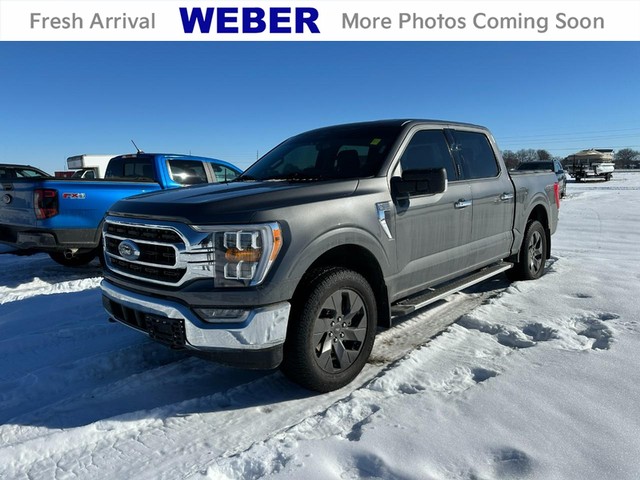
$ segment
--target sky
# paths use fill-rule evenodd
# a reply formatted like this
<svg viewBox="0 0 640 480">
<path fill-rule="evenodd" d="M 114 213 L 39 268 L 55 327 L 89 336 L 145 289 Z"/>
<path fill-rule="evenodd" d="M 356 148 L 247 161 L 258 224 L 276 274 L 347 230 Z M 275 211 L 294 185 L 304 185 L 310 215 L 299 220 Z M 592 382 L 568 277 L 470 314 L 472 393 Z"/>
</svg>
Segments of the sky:
<svg viewBox="0 0 640 480">
<path fill-rule="evenodd" d="M 243 42 L 233 43 L 211 42 L 75 42 L 1 42 L 0 47 L 0 162 L 30 164 L 51 172 L 64 169 L 67 156 L 82 154 L 115 154 L 135 152 L 131 139 L 146 152 L 189 153 L 224 159 L 244 168 L 285 138 L 303 131 L 331 124 L 389 118 L 430 118 L 475 123 L 490 127 L 501 149 L 542 148 L 561 158 L 584 148 L 640 148 L 640 43 L 606 42 L 386 42 Z"/>
</svg>

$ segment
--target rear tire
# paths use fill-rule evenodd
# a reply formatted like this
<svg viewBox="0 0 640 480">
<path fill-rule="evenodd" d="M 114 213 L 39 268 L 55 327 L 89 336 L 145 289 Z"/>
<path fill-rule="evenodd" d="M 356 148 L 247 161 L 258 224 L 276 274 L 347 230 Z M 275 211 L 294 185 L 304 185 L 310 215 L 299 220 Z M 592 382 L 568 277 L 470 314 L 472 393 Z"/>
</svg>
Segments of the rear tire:
<svg viewBox="0 0 640 480">
<path fill-rule="evenodd" d="M 533 220 L 528 223 L 520 250 L 519 255 L 519 260 L 512 269 L 507 271 L 508 278 L 513 281 L 520 280 L 533 280 L 541 277 L 543 274 L 548 252 L 547 237 L 543 226 L 539 221 Z"/>
<path fill-rule="evenodd" d="M 306 285 L 294 300 L 287 338 L 284 347 L 284 357 L 281 369 L 286 376 L 307 389 L 323 392 L 335 390 L 348 384 L 360 373 L 367 361 L 373 346 L 377 324 L 377 306 L 372 288 L 363 276 L 351 270 L 340 268 L 332 268 L 312 272 Z"/>
<path fill-rule="evenodd" d="M 83 266 L 91 262 L 95 258 L 99 251 L 99 249 L 95 249 L 88 252 L 82 253 L 77 254 L 70 258 L 66 258 L 62 252 L 50 252 L 49 254 L 50 258 L 59 264 L 68 267 L 76 267 Z"/>
</svg>

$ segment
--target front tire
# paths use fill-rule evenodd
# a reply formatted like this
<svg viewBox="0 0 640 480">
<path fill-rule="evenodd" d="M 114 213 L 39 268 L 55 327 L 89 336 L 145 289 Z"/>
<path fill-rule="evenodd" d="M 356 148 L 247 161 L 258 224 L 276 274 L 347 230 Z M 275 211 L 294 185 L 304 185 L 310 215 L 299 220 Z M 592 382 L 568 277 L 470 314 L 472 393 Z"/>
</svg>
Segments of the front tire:
<svg viewBox="0 0 640 480">
<path fill-rule="evenodd" d="M 534 220 L 529 222 L 526 229 L 521 247 L 518 261 L 512 269 L 507 271 L 508 278 L 513 281 L 520 280 L 533 280 L 541 277 L 543 273 L 548 253 L 547 235 L 540 221 Z"/>
<path fill-rule="evenodd" d="M 370 285 L 362 275 L 351 270 L 340 268 L 333 268 L 315 272 L 310 275 L 311 279 L 294 300 L 289 329 L 284 347 L 284 357 L 281 369 L 287 377 L 306 388 L 321 392 L 326 392 L 338 389 L 348 384 L 360 373 L 367 361 L 373 346 L 377 324 L 377 308 L 374 294 Z"/>
</svg>

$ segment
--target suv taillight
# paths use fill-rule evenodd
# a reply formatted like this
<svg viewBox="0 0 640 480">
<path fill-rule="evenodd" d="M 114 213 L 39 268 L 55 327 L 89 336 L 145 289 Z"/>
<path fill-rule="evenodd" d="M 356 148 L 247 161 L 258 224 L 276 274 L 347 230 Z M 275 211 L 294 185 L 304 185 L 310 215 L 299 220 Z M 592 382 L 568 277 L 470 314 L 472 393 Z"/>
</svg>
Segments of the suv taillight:
<svg viewBox="0 0 640 480">
<path fill-rule="evenodd" d="M 58 199 L 57 190 L 51 189 L 34 189 L 34 210 L 37 219 L 44 219 L 52 217 L 59 213 L 58 206 Z"/>
</svg>

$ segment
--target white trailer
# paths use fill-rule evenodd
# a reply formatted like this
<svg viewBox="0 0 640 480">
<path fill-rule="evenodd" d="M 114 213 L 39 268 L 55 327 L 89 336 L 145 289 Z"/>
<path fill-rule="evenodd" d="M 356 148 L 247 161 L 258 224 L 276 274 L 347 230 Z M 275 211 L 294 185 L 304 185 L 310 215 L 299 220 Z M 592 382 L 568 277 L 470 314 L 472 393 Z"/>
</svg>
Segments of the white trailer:
<svg viewBox="0 0 640 480">
<path fill-rule="evenodd" d="M 94 154 L 83 154 L 72 156 L 67 158 L 67 169 L 76 171 L 73 176 L 75 178 L 104 178 L 104 177 L 109 160 L 118 155 Z"/>
</svg>

